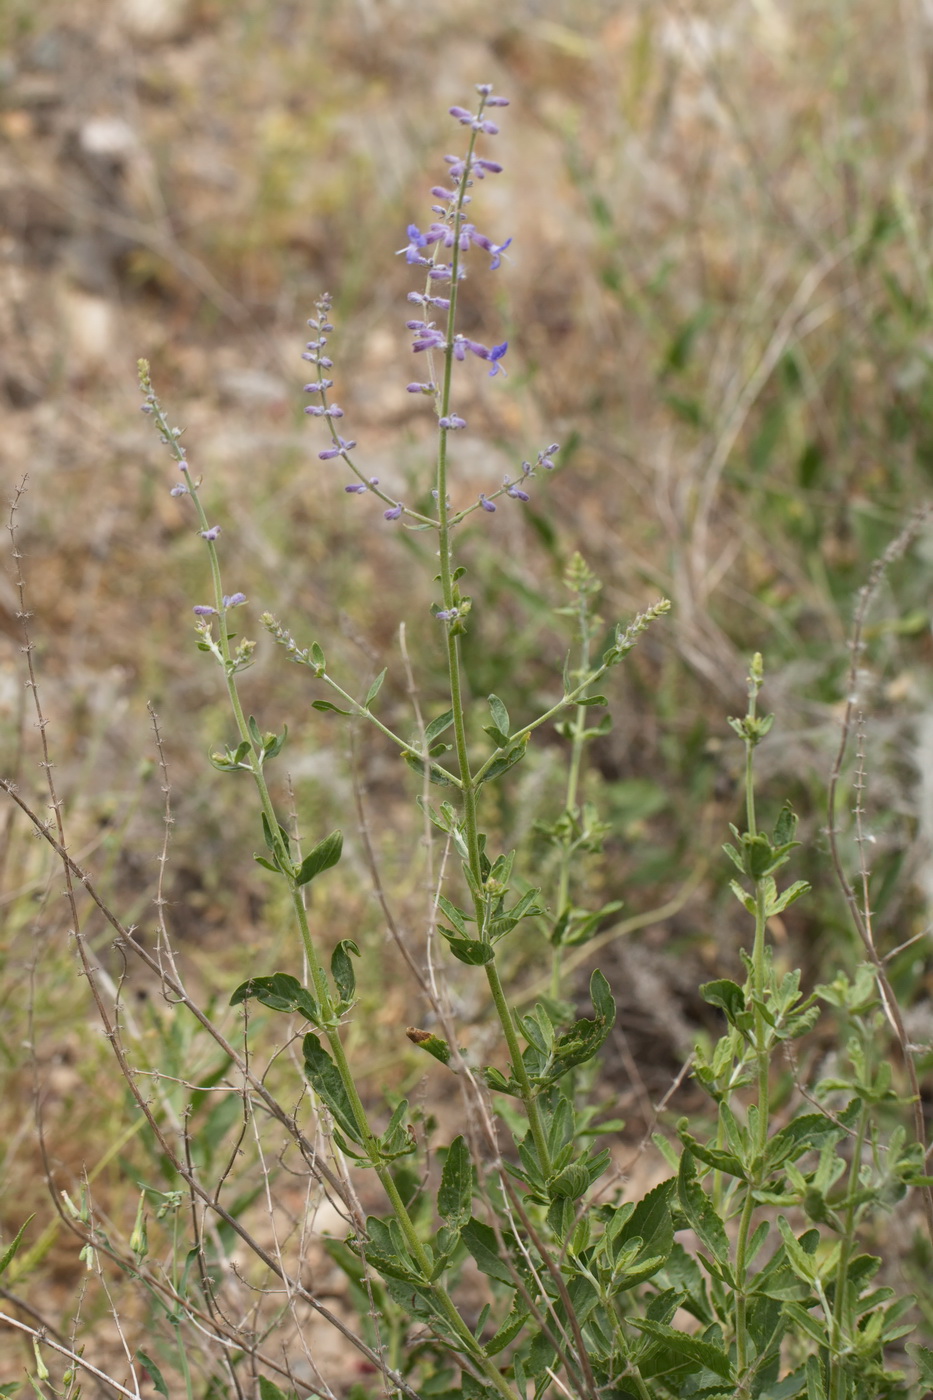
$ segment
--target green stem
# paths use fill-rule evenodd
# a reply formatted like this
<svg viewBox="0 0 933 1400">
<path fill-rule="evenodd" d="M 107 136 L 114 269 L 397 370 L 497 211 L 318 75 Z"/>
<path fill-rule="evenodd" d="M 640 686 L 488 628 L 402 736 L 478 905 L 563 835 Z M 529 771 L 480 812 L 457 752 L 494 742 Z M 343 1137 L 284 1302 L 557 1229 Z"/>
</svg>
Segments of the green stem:
<svg viewBox="0 0 933 1400">
<path fill-rule="evenodd" d="M 755 928 L 749 988 L 754 1004 L 753 1026 L 757 1089 L 757 1133 L 751 1159 L 758 1163 L 758 1174 L 763 1173 L 770 1126 L 770 1061 L 769 1028 L 761 1008 L 766 995 L 767 957 L 766 933 L 767 885 L 763 876 L 755 881 Z M 741 1395 L 748 1395 L 747 1374 L 750 1359 L 747 1323 L 748 1305 L 748 1250 L 754 1223 L 754 1189 L 762 1183 L 757 1177 L 747 1181 L 736 1241 L 736 1308 L 735 1319 L 736 1365 Z M 754 751 L 758 741 L 756 735 L 757 701 L 762 681 L 761 660 L 757 655 L 752 664 L 749 680 L 745 744 L 745 783 L 747 830 L 750 837 L 757 836 L 754 772 Z"/>
</svg>

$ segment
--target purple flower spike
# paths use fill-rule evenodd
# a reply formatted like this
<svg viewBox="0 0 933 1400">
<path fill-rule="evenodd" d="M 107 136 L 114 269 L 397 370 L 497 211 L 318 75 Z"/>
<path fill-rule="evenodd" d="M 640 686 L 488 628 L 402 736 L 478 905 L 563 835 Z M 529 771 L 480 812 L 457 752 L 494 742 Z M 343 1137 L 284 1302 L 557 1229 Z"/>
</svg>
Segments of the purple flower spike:
<svg viewBox="0 0 933 1400">
<path fill-rule="evenodd" d="M 480 494 L 479 499 L 479 503 L 484 510 L 491 513 L 496 512 L 496 505 L 486 497 L 485 494 Z"/>
<path fill-rule="evenodd" d="M 384 518 L 388 520 L 395 520 L 399 519 L 402 513 L 403 507 L 401 503 L 397 503 L 394 507 L 385 511 L 384 514 Z"/>
<path fill-rule="evenodd" d="M 232 595 L 223 597 L 223 604 L 225 609 L 234 608 L 247 602 L 246 595 L 241 592 L 237 592 Z"/>
<path fill-rule="evenodd" d="M 210 542 L 215 541 L 219 536 L 221 532 L 221 526 L 214 526 L 206 530 L 200 532 L 202 538 Z"/>
<path fill-rule="evenodd" d="M 200 617 L 204 617 L 216 615 L 216 609 L 208 605 L 195 605 L 192 610 L 194 614 Z"/>
<path fill-rule="evenodd" d="M 489 373 L 489 377 L 494 377 L 500 372 L 507 377 L 507 372 L 504 367 L 500 362 L 507 351 L 508 347 L 508 342 L 503 342 L 502 344 L 492 347 L 489 352 L 488 357 L 493 366 Z"/>
</svg>

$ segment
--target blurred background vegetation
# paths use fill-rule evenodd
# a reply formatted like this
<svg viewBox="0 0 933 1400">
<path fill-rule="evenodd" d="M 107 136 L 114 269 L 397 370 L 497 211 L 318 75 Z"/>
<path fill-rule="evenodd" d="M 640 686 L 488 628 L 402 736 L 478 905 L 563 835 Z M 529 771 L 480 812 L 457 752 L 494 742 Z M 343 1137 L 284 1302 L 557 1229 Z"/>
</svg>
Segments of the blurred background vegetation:
<svg viewBox="0 0 933 1400">
<path fill-rule="evenodd" d="M 767 813 L 789 797 L 803 818 L 798 875 L 817 887 L 773 935 L 812 980 L 859 956 L 825 860 L 825 789 L 845 687 L 851 612 L 872 560 L 930 493 L 933 458 L 930 63 L 933 13 L 923 0 L 882 7 L 870 0 L 439 0 L 429 7 L 386 0 L 0 0 L 0 448 L 6 497 L 29 478 L 17 520 L 41 684 L 72 848 L 143 938 L 150 935 L 163 805 L 147 701 L 158 711 L 172 779 L 173 842 L 165 892 L 184 964 L 208 996 L 293 957 L 252 856 L 257 824 L 235 783 L 209 769 L 207 749 L 231 736 L 217 673 L 193 647 L 190 606 L 206 599 L 206 556 L 138 401 L 134 362 L 145 354 L 224 536 L 225 587 L 249 595 L 248 628 L 269 608 L 305 643 L 322 640 L 334 671 L 364 681 L 389 666 L 380 704 L 410 728 L 399 621 L 428 711 L 442 691 L 422 540 L 386 523 L 372 499 L 345 496 L 339 464 L 318 462 L 321 434 L 302 414 L 304 324 L 322 290 L 335 296 L 335 392 L 364 465 L 409 501 L 424 491 L 433 437 L 431 414 L 407 393 L 405 225 L 426 220 L 431 189 L 460 138 L 445 110 L 486 80 L 511 98 L 495 152 L 506 172 L 477 190 L 477 221 L 495 240 L 514 239 L 502 269 L 469 282 L 464 330 L 488 342 L 510 340 L 508 381 L 472 377 L 456 467 L 463 499 L 494 487 L 551 440 L 561 441 L 560 471 L 462 534 L 477 609 L 465 656 L 475 694 L 500 693 L 519 722 L 553 693 L 564 650 L 562 570 L 577 549 L 601 578 L 607 624 L 667 593 L 675 606 L 612 684 L 613 731 L 598 743 L 587 792 L 613 823 L 607 858 L 587 871 L 593 903 L 619 898 L 640 930 L 605 942 L 598 955 L 627 1010 L 616 1093 L 634 1119 L 669 1083 L 698 1029 L 697 980 L 735 968 L 745 931 L 717 848 L 737 810 L 738 748 L 725 719 L 743 709 L 748 654 L 763 651 L 776 736 L 761 751 Z M 36 1208 L 44 1231 L 21 1270 L 18 1297 L 72 1286 L 81 1266 L 51 1216 L 27 1101 L 43 1103 L 52 1176 L 71 1191 L 83 1171 L 107 1179 L 120 1226 L 136 1199 L 120 1087 L 107 1097 L 108 1051 L 76 986 L 58 873 L 11 808 L 2 814 L 2 1173 L 17 1188 L 0 1209 L 3 1241 Z M 891 572 L 871 620 L 863 670 L 878 935 L 888 947 L 927 927 L 933 817 L 929 533 Z M 264 727 L 290 726 L 287 766 L 309 838 L 343 824 L 349 853 L 315 913 L 327 937 L 384 938 L 348 805 L 361 787 L 385 882 L 417 935 L 421 906 L 410 870 L 412 780 L 390 752 L 311 709 L 309 682 L 263 639 L 243 694 Z M 22 683 L 18 606 L 9 566 L 0 582 L 0 757 L 27 797 L 41 792 L 35 731 Z M 399 1031 L 418 1016 L 401 979 L 374 987 L 359 1051 L 371 1075 L 415 1081 Z M 561 741 L 551 734 L 517 771 L 495 819 L 514 837 L 561 798 Z M 919 1041 L 929 1041 L 930 964 L 920 941 L 893 968 Z M 169 1054 L 164 1016 L 133 969 L 129 989 L 155 1064 Z M 106 965 L 109 933 L 90 919 L 88 929 Z M 537 955 L 531 938 L 516 956 L 532 979 Z"/>
</svg>

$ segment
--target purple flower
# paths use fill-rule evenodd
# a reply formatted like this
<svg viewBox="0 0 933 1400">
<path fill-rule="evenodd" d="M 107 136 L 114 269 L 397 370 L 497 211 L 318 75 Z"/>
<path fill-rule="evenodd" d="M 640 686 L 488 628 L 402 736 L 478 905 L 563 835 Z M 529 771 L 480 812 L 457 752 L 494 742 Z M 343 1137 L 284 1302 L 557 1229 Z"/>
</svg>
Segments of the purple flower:
<svg viewBox="0 0 933 1400">
<path fill-rule="evenodd" d="M 510 238 L 500 245 L 495 244 L 485 235 L 471 231 L 471 239 L 474 244 L 490 254 L 492 258 L 489 271 L 494 271 L 501 265 L 502 255 L 513 240 Z"/>
<path fill-rule="evenodd" d="M 234 608 L 247 602 L 246 595 L 241 592 L 237 592 L 232 595 L 223 597 L 223 604 L 225 609 Z"/>
<path fill-rule="evenodd" d="M 319 417 L 340 418 L 344 416 L 344 411 L 337 405 L 326 407 L 316 405 L 312 406 L 306 406 L 305 413 L 312 416 Z"/>
<path fill-rule="evenodd" d="M 323 393 L 327 390 L 333 387 L 333 381 L 329 379 L 322 379 L 318 381 L 309 383 L 303 386 L 303 392 L 308 393 Z"/>
<path fill-rule="evenodd" d="M 481 359 L 488 360 L 490 355 L 489 349 L 480 343 L 473 341 L 459 334 L 454 337 L 453 349 L 455 358 L 459 361 L 463 361 L 467 350 Z"/>
<path fill-rule="evenodd" d="M 412 345 L 412 352 L 417 353 L 430 349 L 445 349 L 445 342 L 443 334 L 439 331 L 429 327 L 424 327 L 417 335 Z M 415 329 L 416 325 L 409 328 Z"/>
<path fill-rule="evenodd" d="M 529 494 L 511 482 L 507 475 L 504 479 L 504 484 L 507 495 L 516 499 L 526 502 L 530 499 Z"/>
<path fill-rule="evenodd" d="M 366 492 L 368 489 L 367 485 L 363 483 L 351 483 L 344 486 L 345 492 L 350 493 L 357 493 L 357 494 Z"/>
<path fill-rule="evenodd" d="M 414 382 L 406 385 L 406 391 L 411 394 L 433 395 L 436 391 L 436 385 L 432 382 L 421 383 L 419 382 Z"/>
<path fill-rule="evenodd" d="M 463 124 L 468 124 L 474 122 L 474 114 L 462 107 L 458 106 L 454 106 L 449 109 L 449 114 L 453 116 Z"/>
<path fill-rule="evenodd" d="M 481 493 L 479 497 L 479 503 L 484 510 L 491 513 L 496 512 L 496 507 L 494 503 L 487 498 L 485 494 Z"/>
<path fill-rule="evenodd" d="M 204 617 L 216 615 L 216 609 L 208 605 L 195 605 L 192 610 L 196 616 Z"/>
<path fill-rule="evenodd" d="M 337 438 L 337 445 L 331 448 L 318 453 L 319 459 L 324 460 L 331 460 L 339 456 L 345 455 L 349 451 L 356 447 L 356 440 L 345 440 L 338 435 Z"/>
<path fill-rule="evenodd" d="M 455 620 L 459 615 L 459 609 L 454 608 L 447 610 L 439 610 L 434 613 L 435 619 L 442 621 Z"/>
<path fill-rule="evenodd" d="M 508 342 L 503 342 L 502 344 L 492 347 L 489 352 L 488 357 L 493 366 L 489 373 L 489 377 L 494 377 L 500 372 L 507 377 L 507 372 L 504 367 L 500 362 L 507 351 L 508 347 Z"/>
<path fill-rule="evenodd" d="M 213 526 L 206 530 L 199 532 L 202 538 L 210 542 L 215 541 L 219 536 L 221 532 L 221 526 Z"/>
<path fill-rule="evenodd" d="M 421 251 L 426 246 L 428 241 L 415 224 L 410 224 L 407 229 L 409 242 L 406 247 L 397 251 L 397 255 L 404 254 L 409 264 L 421 264 L 426 261 Z"/>
<path fill-rule="evenodd" d="M 189 489 L 186 484 L 178 483 L 170 490 L 170 494 L 174 497 L 178 497 L 184 494 L 189 494 Z"/>
<path fill-rule="evenodd" d="M 384 512 L 384 518 L 388 520 L 397 520 L 401 516 L 403 508 L 402 503 L 398 503 L 390 509 L 389 509 Z"/>
<path fill-rule="evenodd" d="M 452 430 L 464 429 L 466 426 L 466 421 L 458 415 L 454 414 L 439 418 L 439 427 L 443 429 Z"/>
</svg>

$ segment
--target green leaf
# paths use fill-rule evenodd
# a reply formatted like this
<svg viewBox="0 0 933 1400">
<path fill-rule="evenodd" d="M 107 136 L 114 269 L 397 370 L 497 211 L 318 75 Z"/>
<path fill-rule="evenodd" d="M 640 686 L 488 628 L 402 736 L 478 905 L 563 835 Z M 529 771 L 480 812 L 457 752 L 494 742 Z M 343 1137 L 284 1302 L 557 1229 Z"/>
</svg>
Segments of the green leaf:
<svg viewBox="0 0 933 1400">
<path fill-rule="evenodd" d="M 414 1027 L 408 1027 L 405 1033 L 411 1042 L 427 1052 L 444 1065 L 448 1065 L 451 1057 L 450 1047 L 446 1040 L 430 1032 Z"/>
<path fill-rule="evenodd" d="M 324 673 L 326 666 L 325 656 L 319 644 L 315 641 L 310 648 L 310 658 L 314 668 L 319 675 Z"/>
<path fill-rule="evenodd" d="M 302 886 L 312 881 L 319 874 L 337 864 L 340 859 L 342 851 L 342 832 L 334 831 L 317 844 L 303 860 L 296 876 L 296 884 Z"/>
<path fill-rule="evenodd" d="M 481 1271 L 490 1277 L 514 1287 L 515 1281 L 515 1271 L 509 1267 L 503 1258 L 499 1240 L 494 1230 L 489 1226 L 472 1216 L 463 1227 L 461 1233 L 461 1239 Z"/>
<path fill-rule="evenodd" d="M 454 905 L 444 895 L 438 895 L 437 900 L 438 906 L 461 936 L 467 937 L 467 922 L 473 922 L 472 918 L 465 911 Z"/>
<path fill-rule="evenodd" d="M 28 1226 L 35 1217 L 35 1212 L 29 1216 L 20 1229 L 15 1238 L 7 1248 L 0 1259 L 0 1276 L 5 1272 L 15 1255 L 22 1240 L 23 1235 Z"/>
<path fill-rule="evenodd" d="M 442 787 L 448 787 L 453 785 L 452 777 L 436 763 L 426 764 L 420 754 L 410 750 L 402 751 L 402 758 L 414 771 L 423 776 L 427 767 L 427 776 L 431 784 Z"/>
<path fill-rule="evenodd" d="M 667 1325 L 648 1319 L 639 1320 L 632 1318 L 630 1322 L 632 1326 L 663 1343 L 668 1350 L 687 1361 L 697 1363 L 731 1383 L 733 1379 L 732 1365 L 729 1356 L 719 1347 Z"/>
<path fill-rule="evenodd" d="M 451 1228 L 458 1230 L 470 1219 L 473 1190 L 473 1173 L 468 1145 L 462 1135 L 458 1135 L 447 1149 L 437 1201 L 438 1212 Z"/>
<path fill-rule="evenodd" d="M 263 1376 L 258 1377 L 260 1400 L 290 1400 L 295 1392 L 284 1393 L 274 1382 Z"/>
<path fill-rule="evenodd" d="M 810 891 L 811 885 L 806 881 L 796 881 L 781 893 L 767 900 L 765 914 L 769 918 L 781 913 L 795 901 Z"/>
<path fill-rule="evenodd" d="M 555 1083 L 572 1068 L 593 1058 L 606 1040 L 615 1021 L 616 1007 L 607 981 L 600 971 L 595 969 L 590 982 L 590 992 L 596 1012 L 595 1019 L 581 1018 L 568 1030 L 555 1039 L 553 1050 L 553 1069 L 538 1081 L 542 1086 Z"/>
<path fill-rule="evenodd" d="M 907 1350 L 917 1365 L 921 1379 L 925 1385 L 933 1387 L 933 1350 L 918 1344 L 908 1344 Z"/>
<path fill-rule="evenodd" d="M 350 716 L 352 712 L 341 708 L 329 701 L 317 699 L 312 702 L 312 708 L 321 712 L 331 712 L 345 716 Z"/>
<path fill-rule="evenodd" d="M 457 937 L 440 925 L 439 930 L 445 938 L 452 953 L 460 961 L 471 966 L 478 966 L 485 965 L 493 961 L 495 957 L 495 952 L 492 946 L 483 940 Z"/>
<path fill-rule="evenodd" d="M 509 749 L 505 755 L 493 761 L 483 775 L 482 781 L 487 782 L 501 775 L 521 760 L 526 752 L 530 736 L 526 733 L 519 742 Z"/>
<path fill-rule="evenodd" d="M 489 1341 L 485 1343 L 484 1351 L 487 1356 L 495 1355 L 502 1351 L 524 1328 L 531 1315 L 527 1309 L 520 1303 L 519 1294 L 515 1294 L 509 1316 Z M 518 1393 L 523 1395 L 525 1391 L 523 1387 Z"/>
<path fill-rule="evenodd" d="M 159 1367 L 144 1351 L 138 1349 L 136 1353 L 136 1359 L 146 1371 L 156 1390 L 168 1400 L 170 1400 L 170 1394 Z"/>
<path fill-rule="evenodd" d="M 504 703 L 495 694 L 489 694 L 488 702 L 494 725 L 505 737 L 506 743 L 511 727 L 509 713 Z"/>
<path fill-rule="evenodd" d="M 348 1006 L 352 1003 L 355 997 L 355 972 L 350 957 L 351 953 L 359 958 L 361 952 L 355 942 L 349 939 L 342 939 L 334 948 L 331 959 L 331 971 L 341 1002 Z"/>
<path fill-rule="evenodd" d="M 681 1157 L 680 1169 L 678 1177 L 678 1196 L 679 1202 L 691 1226 L 716 1263 L 727 1266 L 729 1258 L 729 1243 L 723 1223 L 696 1177 L 691 1151 L 686 1148 Z"/>
<path fill-rule="evenodd" d="M 386 677 L 387 671 L 385 667 L 373 682 L 368 691 L 364 703 L 364 709 L 368 709 L 378 694 Z"/>
<path fill-rule="evenodd" d="M 452 725 L 454 717 L 452 709 L 449 709 L 428 724 L 425 730 L 424 737 L 425 748 L 429 748 L 436 739 Z"/>
<path fill-rule="evenodd" d="M 307 1033 L 303 1041 L 304 1072 L 317 1095 L 326 1105 L 344 1133 L 355 1143 L 361 1144 L 361 1134 L 355 1120 L 351 1103 L 336 1066 L 314 1033 Z"/>
<path fill-rule="evenodd" d="M 691 1135 L 687 1129 L 688 1119 L 683 1117 L 678 1123 L 677 1130 L 682 1142 L 696 1158 L 711 1167 L 741 1180 L 747 1180 L 747 1175 L 742 1163 L 734 1153 L 704 1145 Z"/>
<path fill-rule="evenodd" d="M 724 978 L 708 982 L 700 986 L 700 994 L 707 1003 L 722 1009 L 730 1023 L 735 1025 L 740 1014 L 746 1010 L 745 994 L 735 982 Z"/>
<path fill-rule="evenodd" d="M 254 977 L 239 985 L 230 998 L 230 1005 L 239 1005 L 252 998 L 271 1009 L 288 1013 L 299 1013 L 313 1024 L 320 1025 L 319 1009 L 313 996 L 291 974 L 277 973 L 267 977 Z"/>
</svg>

